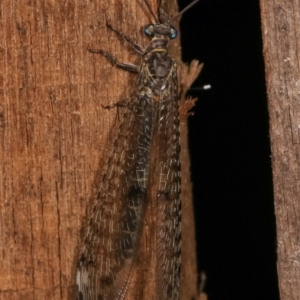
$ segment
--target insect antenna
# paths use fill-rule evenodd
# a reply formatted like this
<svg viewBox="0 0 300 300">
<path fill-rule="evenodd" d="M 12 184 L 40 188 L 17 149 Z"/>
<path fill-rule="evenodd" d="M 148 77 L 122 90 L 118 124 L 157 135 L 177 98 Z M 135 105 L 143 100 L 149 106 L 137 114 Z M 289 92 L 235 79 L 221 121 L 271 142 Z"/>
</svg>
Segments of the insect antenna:
<svg viewBox="0 0 300 300">
<path fill-rule="evenodd" d="M 149 0 L 144 0 L 144 1 L 148 8 L 151 14 L 154 18 L 156 23 L 160 23 L 159 22 L 157 18 L 150 5 L 148 1 Z"/>
<path fill-rule="evenodd" d="M 180 16 L 195 4 L 199 1 L 201 0 L 195 0 L 193 1 L 182 10 L 175 16 L 173 17 L 169 23 L 170 23 L 172 22 Z"/>
</svg>

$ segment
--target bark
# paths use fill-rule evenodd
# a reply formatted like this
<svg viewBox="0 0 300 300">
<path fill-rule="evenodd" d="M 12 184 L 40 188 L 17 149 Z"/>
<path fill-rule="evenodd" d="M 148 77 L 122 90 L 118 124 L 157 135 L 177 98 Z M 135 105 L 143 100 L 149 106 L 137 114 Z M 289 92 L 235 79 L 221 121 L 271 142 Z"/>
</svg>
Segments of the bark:
<svg viewBox="0 0 300 300">
<path fill-rule="evenodd" d="M 141 45 L 147 45 L 148 40 L 142 33 L 141 26 L 154 21 L 142 1 L 113 0 L 109 1 L 24 1 L 4 0 L 0 7 L 0 204 L 1 211 L 0 228 L 0 299 L 20 299 L 24 300 L 43 299 L 74 299 L 76 263 L 82 241 L 87 214 L 94 200 L 98 184 L 102 150 L 117 111 L 103 109 L 101 105 L 113 103 L 129 96 L 131 87 L 135 80 L 135 75 L 113 68 L 105 58 L 88 52 L 87 47 L 99 48 L 111 51 L 121 61 L 139 63 L 139 57 L 122 41 L 106 27 L 107 20 L 130 35 Z M 182 129 L 183 218 L 182 299 L 196 298 L 197 284 L 195 249 L 191 188 L 189 177 L 189 159 L 187 153 L 186 130 Z M 179 37 L 173 44 L 171 51 L 178 60 L 180 56 Z M 177 10 L 176 3 L 171 3 L 166 11 L 173 16 Z M 155 0 L 149 1 L 156 12 L 157 5 Z M 185 213 L 186 206 L 189 212 Z"/>
<path fill-rule="evenodd" d="M 299 229 L 300 217 L 300 188 L 299 184 L 300 176 L 299 126 L 300 122 L 300 91 L 299 86 L 300 70 L 299 66 L 300 46 L 300 1 L 274 0 L 264 1 L 260 1 L 262 20 L 262 26 L 267 87 L 270 122 L 270 129 L 275 205 L 277 232 L 278 259 L 277 266 L 279 281 L 280 295 L 282 300 L 292 300 L 300 299 L 300 233 Z"/>
</svg>

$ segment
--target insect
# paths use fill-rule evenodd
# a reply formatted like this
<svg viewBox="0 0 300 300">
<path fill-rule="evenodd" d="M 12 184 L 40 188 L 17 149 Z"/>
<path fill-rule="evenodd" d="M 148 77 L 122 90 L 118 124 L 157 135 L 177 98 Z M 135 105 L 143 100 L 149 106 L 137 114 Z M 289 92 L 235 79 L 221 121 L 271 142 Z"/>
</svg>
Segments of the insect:
<svg viewBox="0 0 300 300">
<path fill-rule="evenodd" d="M 176 62 L 168 53 L 168 42 L 176 37 L 177 31 L 170 23 L 200 0 L 195 0 L 172 19 L 163 11 L 164 0 L 162 0 L 156 16 L 147 0 L 143 0 L 155 20 L 155 24 L 148 24 L 144 29 L 145 34 L 151 38 L 150 43 L 145 49 L 121 31 L 111 25 L 107 26 L 129 43 L 136 52 L 142 56 L 141 66 L 119 62 L 111 53 L 101 50 L 90 49 L 90 51 L 105 56 L 113 65 L 138 74 L 137 79 L 129 100 L 125 103 L 121 102 L 114 106 L 121 106 L 124 111 L 120 118 L 120 124 L 115 131 L 114 142 L 107 147 L 106 164 L 102 174 L 100 187 L 87 228 L 86 235 L 77 267 L 78 300 L 121 300 L 125 298 L 130 282 L 137 254 L 147 208 L 151 203 L 154 208 L 155 228 L 155 271 L 156 299 L 164 300 L 168 299 L 177 300 L 179 295 L 180 253 L 180 207 L 180 158 L 177 74 Z M 158 182 L 154 191 L 151 187 L 151 175 Z"/>
</svg>

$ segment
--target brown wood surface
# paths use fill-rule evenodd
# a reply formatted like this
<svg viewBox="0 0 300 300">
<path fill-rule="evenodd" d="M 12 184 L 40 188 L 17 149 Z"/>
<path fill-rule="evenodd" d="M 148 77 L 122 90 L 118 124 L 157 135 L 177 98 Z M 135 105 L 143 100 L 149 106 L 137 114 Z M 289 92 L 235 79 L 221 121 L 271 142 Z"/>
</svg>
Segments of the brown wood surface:
<svg viewBox="0 0 300 300">
<path fill-rule="evenodd" d="M 120 61 L 139 63 L 140 59 L 131 48 L 105 27 L 107 20 L 130 35 L 141 45 L 147 45 L 148 41 L 142 32 L 142 26 L 153 21 L 143 2 L 124 0 L 100 1 L 54 1 L 24 1 L 4 0 L 0 5 L 0 210 L 0 300 L 74 299 L 76 263 L 83 236 L 87 213 L 93 203 L 99 182 L 99 167 L 104 144 L 116 114 L 116 110 L 104 110 L 101 105 L 113 103 L 129 96 L 131 87 L 135 80 L 135 75 L 112 67 L 104 57 L 87 52 L 88 47 L 105 49 L 114 53 Z M 190 300 L 197 297 L 197 279 L 191 187 L 189 176 L 189 160 L 187 150 L 186 125 L 182 125 L 182 178 L 183 222 L 181 299 Z M 178 60 L 180 56 L 180 38 L 172 43 L 171 51 Z M 177 10 L 176 3 L 172 2 L 165 10 L 173 16 Z M 151 5 L 156 11 L 157 1 L 152 0 Z"/>
<path fill-rule="evenodd" d="M 270 123 L 270 131 L 275 204 L 275 209 L 277 229 L 277 242 L 278 260 L 277 267 L 281 300 L 293 300 L 300 299 L 300 184 L 300 141 L 299 137 L 300 119 L 300 6 L 300 0 L 291 1 L 283 0 L 260 0 L 261 9 L 263 42 Z"/>
</svg>

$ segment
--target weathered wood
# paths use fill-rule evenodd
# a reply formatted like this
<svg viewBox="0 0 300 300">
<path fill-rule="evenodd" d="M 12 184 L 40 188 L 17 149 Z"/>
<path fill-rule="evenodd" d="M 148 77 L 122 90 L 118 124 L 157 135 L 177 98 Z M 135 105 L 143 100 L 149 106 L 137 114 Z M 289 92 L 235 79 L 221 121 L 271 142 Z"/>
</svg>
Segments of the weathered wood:
<svg viewBox="0 0 300 300">
<path fill-rule="evenodd" d="M 299 232 L 300 216 L 300 156 L 299 139 L 300 117 L 300 80 L 300 59 L 300 2 L 283 0 L 260 1 L 261 10 L 263 41 L 270 122 L 270 131 L 274 190 L 277 231 L 278 259 L 277 267 L 279 280 L 280 295 L 282 300 L 292 300 L 300 299 L 300 236 Z"/>
<path fill-rule="evenodd" d="M 87 52 L 88 47 L 111 50 L 120 61 L 139 62 L 138 56 L 122 41 L 105 27 L 107 20 L 133 37 L 140 45 L 147 45 L 148 40 L 142 33 L 142 26 L 153 21 L 143 2 L 122 0 L 104 1 L 13 1 L 5 0 L 0 7 L 0 207 L 1 211 L 0 226 L 0 299 L 40 300 L 45 299 L 74 299 L 76 262 L 83 236 L 87 213 L 93 203 L 99 184 L 99 167 L 101 163 L 101 154 L 110 128 L 116 115 L 116 110 L 105 110 L 101 106 L 129 97 L 130 87 L 135 82 L 135 75 L 113 68 L 104 57 Z M 183 214 L 183 237 L 189 236 L 193 240 L 183 242 L 182 272 L 183 276 L 182 299 L 196 298 L 197 284 L 194 237 L 191 229 L 194 225 L 189 178 L 189 165 L 185 129 L 182 138 L 183 209 L 189 205 L 189 215 Z M 178 60 L 180 56 L 180 38 L 173 42 L 172 52 Z M 177 10 L 176 3 L 171 3 L 166 11 L 173 16 Z M 156 1 L 152 0 L 151 4 L 154 10 L 158 7 Z"/>
</svg>

